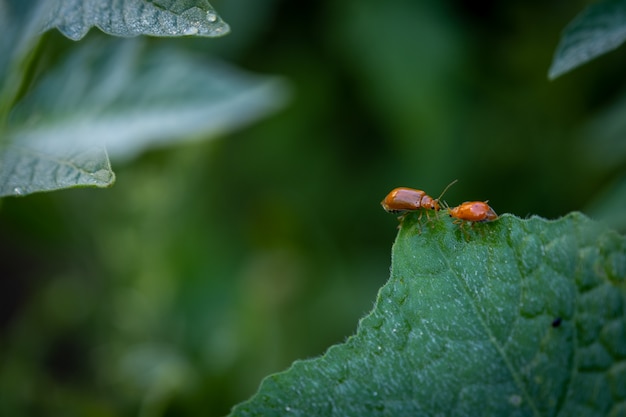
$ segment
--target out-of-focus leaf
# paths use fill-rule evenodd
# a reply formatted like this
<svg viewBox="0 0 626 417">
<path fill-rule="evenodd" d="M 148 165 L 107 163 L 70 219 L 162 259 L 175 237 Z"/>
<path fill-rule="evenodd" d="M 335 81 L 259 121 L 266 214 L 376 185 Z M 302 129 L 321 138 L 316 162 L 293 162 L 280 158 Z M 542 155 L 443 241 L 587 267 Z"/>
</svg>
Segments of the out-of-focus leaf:
<svg viewBox="0 0 626 417">
<path fill-rule="evenodd" d="M 553 59 L 548 75 L 550 79 L 554 79 L 563 74 L 591 60 L 620 46 L 626 39 L 626 0 L 605 0 L 589 6 L 580 14 L 565 28 Z"/>
<path fill-rule="evenodd" d="M 111 168 L 106 152 L 103 147 L 79 148 L 73 151 L 52 149 L 44 149 L 37 147 L 11 145 L 0 151 L 0 197 L 9 195 L 20 196 L 35 192 L 56 190 L 74 187 L 107 187 L 112 185 L 116 178 Z"/>
<path fill-rule="evenodd" d="M 55 5 L 50 12 L 43 29 L 47 30 L 56 27 L 65 35 L 74 40 L 80 40 L 94 26 L 111 35 L 130 37 L 141 35 L 164 36 L 187 36 L 194 35 L 210 37 L 222 36 L 229 32 L 229 27 L 221 18 L 207 0 L 128 0 L 124 1 L 104 0 L 55 0 Z"/>
<path fill-rule="evenodd" d="M 400 416 L 445 415 L 539 416 L 558 415 L 594 416 L 621 415 L 626 395 L 626 242 L 624 238 L 576 212 L 554 222 L 535 217 L 525 221 L 506 214 L 493 223 L 475 225 L 463 232 L 446 217 L 418 226 L 417 214 L 406 218 L 393 248 L 391 279 L 380 291 L 374 310 L 360 322 L 357 334 L 343 344 L 332 347 L 320 358 L 297 362 L 287 371 L 266 378 L 254 398 L 233 408 L 232 416 Z"/>
<path fill-rule="evenodd" d="M 249 74 L 220 62 L 196 58 L 170 48 L 157 47 L 143 48 L 144 42 L 139 39 L 114 40 L 108 38 L 100 42 L 88 42 L 80 45 L 63 65 L 46 75 L 37 85 L 16 107 L 10 117 L 4 150 L 0 151 L 4 174 L 10 172 L 12 176 L 4 190 L 4 195 L 15 194 L 14 189 L 33 192 L 48 179 L 52 177 L 52 173 L 39 168 L 31 173 L 25 168 L 36 164 L 27 161 L 28 155 L 46 156 L 48 169 L 57 160 L 62 166 L 76 155 L 92 149 L 105 147 L 112 157 L 123 159 L 131 158 L 147 148 L 200 136 L 209 137 L 235 129 L 271 112 L 284 103 L 287 94 L 283 80 Z M 83 183 L 84 177 L 76 176 L 75 186 L 94 185 L 91 181 Z M 12 160 L 19 154 L 19 164 Z M 39 190 L 54 189 L 51 185 Z M 8 169 L 15 166 L 21 169 Z"/>
<path fill-rule="evenodd" d="M 50 3 L 44 2 L 34 2 L 30 0 L 0 0 L 0 126 L 3 124 L 16 96 L 22 85 L 30 59 L 34 54 L 33 47 L 39 36 L 45 16 L 49 10 Z"/>
<path fill-rule="evenodd" d="M 107 187 L 114 183 L 116 177 L 111 169 L 107 153 L 103 147 L 86 144 L 71 150 L 57 149 L 50 143 L 29 143 L 25 141 L 18 143 L 10 132 L 6 129 L 5 122 L 10 108 L 22 84 L 29 56 L 33 53 L 32 48 L 40 31 L 43 19 L 49 10 L 50 3 L 35 1 L 0 0 L 0 72 L 0 170 L 0 196 L 14 195 L 19 196 L 41 191 L 49 191 L 79 186 Z"/>
</svg>

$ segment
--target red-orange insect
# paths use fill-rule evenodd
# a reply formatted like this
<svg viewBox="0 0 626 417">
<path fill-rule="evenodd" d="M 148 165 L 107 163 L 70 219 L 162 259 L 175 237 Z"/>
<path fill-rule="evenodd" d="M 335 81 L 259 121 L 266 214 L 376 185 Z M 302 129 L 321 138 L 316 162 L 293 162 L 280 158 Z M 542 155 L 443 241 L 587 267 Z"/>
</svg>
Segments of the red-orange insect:
<svg viewBox="0 0 626 417">
<path fill-rule="evenodd" d="M 390 192 L 381 203 L 381 204 L 385 211 L 392 213 L 401 213 L 418 210 L 422 208 L 434 210 L 438 211 L 440 208 L 438 201 L 427 195 L 424 191 L 405 187 L 398 187 Z"/>
<path fill-rule="evenodd" d="M 455 218 L 455 223 L 462 223 L 463 221 L 474 222 L 490 222 L 496 220 L 498 217 L 494 210 L 486 202 L 476 201 L 465 202 L 458 206 L 453 208 L 448 208 L 449 216 Z"/>
<path fill-rule="evenodd" d="M 408 212 L 415 211 L 423 209 L 432 210 L 436 213 L 441 209 L 439 202 L 440 199 L 450 186 L 454 184 L 457 180 L 455 180 L 446 187 L 438 198 L 434 199 L 428 195 L 424 191 L 403 187 L 396 188 L 389 193 L 381 203 L 382 207 L 388 212 L 395 213 L 400 213 L 399 219 L 401 223 Z M 422 210 L 418 218 L 419 222 L 425 210 Z M 425 211 L 428 219 L 428 211 Z M 421 225 L 420 232 L 421 234 Z"/>
<path fill-rule="evenodd" d="M 382 207 L 388 212 L 395 213 L 405 213 L 411 211 L 415 211 L 423 208 L 438 211 L 440 210 L 439 200 L 451 185 L 452 185 L 457 181 L 455 180 L 446 187 L 438 198 L 434 199 L 428 195 L 424 191 L 405 187 L 400 187 L 396 188 L 389 193 L 381 203 Z"/>
</svg>

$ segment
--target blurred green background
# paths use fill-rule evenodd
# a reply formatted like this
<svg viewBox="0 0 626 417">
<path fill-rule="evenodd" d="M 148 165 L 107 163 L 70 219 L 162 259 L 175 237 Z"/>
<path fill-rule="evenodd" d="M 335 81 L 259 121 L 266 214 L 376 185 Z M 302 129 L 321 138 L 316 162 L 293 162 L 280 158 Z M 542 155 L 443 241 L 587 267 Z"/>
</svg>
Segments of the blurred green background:
<svg viewBox="0 0 626 417">
<path fill-rule="evenodd" d="M 118 183 L 110 190 L 80 189 L 1 200 L 0 209 L 0 415 L 147 416 L 226 415 L 232 406 L 254 394 L 263 376 L 285 369 L 294 360 L 318 355 L 355 332 L 358 319 L 371 309 L 378 289 L 387 280 L 397 220 L 379 207 L 380 201 L 393 186 L 417 187 L 436 197 L 450 181 L 460 179 L 444 198 L 451 204 L 487 198 L 498 213 L 510 212 L 522 217 L 534 214 L 553 218 L 578 209 L 626 231 L 625 120 L 624 99 L 626 52 L 620 49 L 550 83 L 546 75 L 562 29 L 587 3 L 580 1 L 515 1 L 505 2 L 329 0 L 315 3 L 270 0 L 222 0 L 211 2 L 233 29 L 224 39 L 153 39 L 208 55 L 217 55 L 247 70 L 284 77 L 291 83 L 292 99 L 282 111 L 234 134 L 147 153 L 135 161 L 113 164 Z M 71 48 L 72 42 L 50 32 L 44 41 L 61 49 Z"/>
</svg>

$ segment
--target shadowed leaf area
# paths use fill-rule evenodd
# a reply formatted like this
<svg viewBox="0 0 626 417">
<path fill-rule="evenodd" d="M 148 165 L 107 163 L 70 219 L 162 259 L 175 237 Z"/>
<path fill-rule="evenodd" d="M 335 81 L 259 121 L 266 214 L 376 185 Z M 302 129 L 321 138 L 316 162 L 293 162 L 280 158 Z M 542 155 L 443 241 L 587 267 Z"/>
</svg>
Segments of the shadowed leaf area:
<svg viewBox="0 0 626 417">
<path fill-rule="evenodd" d="M 360 322 L 357 333 L 343 344 L 332 347 L 320 358 L 295 362 L 289 370 L 266 378 L 254 398 L 232 409 L 232 416 L 398 416 L 443 415 L 553 416 L 558 415 L 596 416 L 623 415 L 626 404 L 626 319 L 624 304 L 626 293 L 626 246 L 624 238 L 579 213 L 574 213 L 555 221 L 535 217 L 525 220 L 506 214 L 493 223 L 476 224 L 462 229 L 445 215 L 420 224 L 413 213 L 405 219 L 393 248 L 391 278 L 380 291 L 373 311 Z"/>
</svg>

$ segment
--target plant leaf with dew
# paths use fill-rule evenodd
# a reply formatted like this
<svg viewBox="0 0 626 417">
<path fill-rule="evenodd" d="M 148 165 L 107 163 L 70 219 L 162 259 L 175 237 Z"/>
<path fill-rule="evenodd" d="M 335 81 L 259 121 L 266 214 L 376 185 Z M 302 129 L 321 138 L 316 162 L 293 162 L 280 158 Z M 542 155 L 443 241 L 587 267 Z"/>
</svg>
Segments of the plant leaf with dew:
<svg viewBox="0 0 626 417">
<path fill-rule="evenodd" d="M 267 377 L 254 397 L 233 408 L 231 416 L 444 416 L 550 416 L 561 415 L 592 416 L 623 415 L 626 402 L 626 246 L 625 238 L 577 212 L 555 221 L 534 217 L 525 221 L 508 214 L 495 221 L 461 229 L 445 215 L 419 225 L 417 213 L 406 217 L 393 247 L 391 278 L 380 290 L 373 311 L 360 321 L 356 334 L 342 344 L 331 347 L 322 357 L 295 362 L 289 370 Z"/>
</svg>

